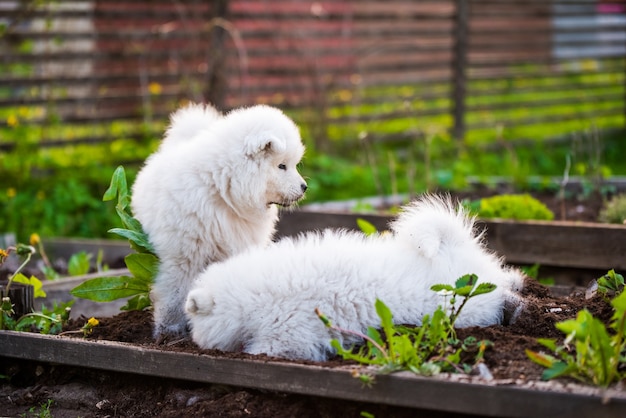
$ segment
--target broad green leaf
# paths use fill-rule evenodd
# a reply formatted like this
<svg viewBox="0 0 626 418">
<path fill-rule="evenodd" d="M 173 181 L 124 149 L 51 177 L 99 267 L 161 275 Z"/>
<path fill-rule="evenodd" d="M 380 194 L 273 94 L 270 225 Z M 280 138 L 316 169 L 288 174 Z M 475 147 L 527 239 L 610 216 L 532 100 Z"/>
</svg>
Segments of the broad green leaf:
<svg viewBox="0 0 626 418">
<path fill-rule="evenodd" d="M 455 285 L 456 289 L 464 287 L 469 286 L 473 287 L 476 283 L 478 277 L 474 274 L 467 274 L 457 279 L 455 283 Z"/>
<path fill-rule="evenodd" d="M 577 339 L 584 339 L 588 335 L 587 330 L 587 323 L 591 315 L 588 310 L 583 310 L 578 313 L 576 320 L 572 319 L 556 323 L 555 327 L 564 333 L 568 335 L 575 334 Z"/>
<path fill-rule="evenodd" d="M 555 352 L 557 351 L 556 340 L 554 339 L 542 338 L 538 338 L 537 341 L 540 344 L 552 351 Z"/>
<path fill-rule="evenodd" d="M 13 279 L 14 283 L 15 282 L 33 286 L 33 298 L 45 298 L 47 295 L 43 289 L 43 285 L 41 281 L 37 277 L 33 276 L 29 278 L 22 274 L 23 273 L 18 273 Z"/>
<path fill-rule="evenodd" d="M 553 379 L 567 374 L 573 371 L 573 366 L 568 365 L 566 362 L 560 361 L 556 361 L 550 368 L 545 370 L 542 374 L 542 380 L 548 380 Z"/>
<path fill-rule="evenodd" d="M 378 232 L 376 227 L 373 224 L 366 220 L 361 218 L 357 218 L 356 222 L 361 231 L 365 234 L 368 235 L 376 234 Z"/>
<path fill-rule="evenodd" d="M 489 293 L 495 290 L 498 287 L 494 284 L 490 283 L 480 283 L 476 288 L 470 295 L 471 297 L 483 294 Z"/>
<path fill-rule="evenodd" d="M 626 291 L 624 291 L 617 296 L 611 301 L 611 305 L 613 306 L 616 311 L 616 312 L 619 316 L 623 316 L 618 314 L 626 312 Z"/>
<path fill-rule="evenodd" d="M 103 196 L 103 201 L 109 201 L 115 199 L 118 194 L 123 198 L 128 196 L 128 191 L 126 178 L 125 171 L 123 166 L 118 166 L 114 172 L 109 187 L 105 192 Z"/>
<path fill-rule="evenodd" d="M 133 217 L 124 209 L 117 207 L 116 211 L 125 228 L 139 233 L 143 233 L 142 227 L 139 221 Z"/>
<path fill-rule="evenodd" d="M 119 309 L 121 310 L 129 311 L 134 310 L 142 310 L 151 305 L 151 301 L 148 292 L 144 294 L 140 294 L 136 295 L 128 300 L 126 304 Z"/>
<path fill-rule="evenodd" d="M 109 233 L 113 233 L 127 239 L 138 246 L 147 250 L 150 252 L 154 253 L 154 249 L 148 239 L 146 234 L 139 232 L 121 228 L 113 228 L 108 231 Z"/>
<path fill-rule="evenodd" d="M 87 299 L 99 302 L 107 302 L 143 293 L 147 293 L 151 290 L 149 284 L 143 281 L 135 279 L 134 277 L 122 276 L 117 276 L 113 277 L 105 277 L 92 279 L 84 282 L 70 291 L 71 294 L 76 297 Z"/>
<path fill-rule="evenodd" d="M 458 296 L 467 297 L 469 296 L 473 288 L 473 285 L 467 285 L 469 286 L 465 286 L 458 288 L 457 287 L 454 291 Z"/>
<path fill-rule="evenodd" d="M 124 258 L 127 267 L 136 279 L 144 282 L 151 283 L 156 275 L 158 267 L 158 258 L 152 254 L 142 253 L 134 253 L 128 255 Z"/>
<path fill-rule="evenodd" d="M 76 276 L 83 275 L 88 273 L 90 268 L 90 260 L 92 255 L 85 252 L 86 251 L 82 251 L 72 255 L 68 262 L 68 272 L 70 276 Z"/>
</svg>

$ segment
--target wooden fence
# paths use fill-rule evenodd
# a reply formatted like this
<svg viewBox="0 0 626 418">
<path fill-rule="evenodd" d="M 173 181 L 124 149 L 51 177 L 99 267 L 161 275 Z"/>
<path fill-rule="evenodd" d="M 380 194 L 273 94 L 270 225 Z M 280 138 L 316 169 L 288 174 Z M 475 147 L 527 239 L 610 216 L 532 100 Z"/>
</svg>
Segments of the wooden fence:
<svg viewBox="0 0 626 418">
<path fill-rule="evenodd" d="M 141 140 L 148 135 L 159 135 L 169 113 L 185 100 L 210 101 L 224 109 L 261 102 L 276 105 L 294 113 L 320 149 L 329 149 L 339 140 L 370 139 L 376 141 L 415 140 L 433 131 L 448 131 L 458 140 L 480 142 L 481 136 L 506 133 L 507 138 L 543 139 L 528 129 L 536 125 L 545 126 L 544 137 L 565 134 L 593 123 L 603 128 L 624 126 L 626 31 L 626 15 L 623 1 L 468 0 L 394 1 L 358 0 L 329 1 L 271 0 L 164 0 L 142 1 L 97 0 L 62 0 L 53 2 L 17 1 L 0 2 L 0 152 L 7 152 L 20 145 L 21 137 L 15 134 L 16 126 L 40 127 L 39 148 L 55 148 L 108 145 L 97 152 L 108 153 L 115 141 Z M 123 158 L 142 159 L 131 153 Z"/>
</svg>

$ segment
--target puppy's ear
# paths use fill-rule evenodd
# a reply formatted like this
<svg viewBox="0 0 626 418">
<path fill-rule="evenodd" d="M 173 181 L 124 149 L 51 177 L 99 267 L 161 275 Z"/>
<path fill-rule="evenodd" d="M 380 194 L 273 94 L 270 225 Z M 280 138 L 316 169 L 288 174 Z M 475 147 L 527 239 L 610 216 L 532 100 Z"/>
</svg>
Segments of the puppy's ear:
<svg viewBox="0 0 626 418">
<path fill-rule="evenodd" d="M 254 133 L 246 137 L 245 144 L 245 151 L 246 155 L 252 157 L 262 153 L 283 153 L 286 149 L 286 145 L 285 141 L 267 132 L 262 132 L 260 133 Z"/>
<path fill-rule="evenodd" d="M 215 304 L 213 297 L 208 289 L 195 289 L 189 292 L 186 302 L 185 307 L 186 312 L 193 315 L 207 315 L 211 313 Z"/>
</svg>

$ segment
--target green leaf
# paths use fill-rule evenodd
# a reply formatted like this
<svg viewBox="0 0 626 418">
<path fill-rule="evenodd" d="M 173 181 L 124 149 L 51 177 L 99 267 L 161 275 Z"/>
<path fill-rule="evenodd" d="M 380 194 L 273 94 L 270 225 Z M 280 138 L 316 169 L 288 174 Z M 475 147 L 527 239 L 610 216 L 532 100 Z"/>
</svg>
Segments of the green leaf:
<svg viewBox="0 0 626 418">
<path fill-rule="evenodd" d="M 89 254 L 84 251 L 82 251 L 72 255 L 68 262 L 68 272 L 70 276 L 76 276 L 83 275 L 88 273 L 90 269 L 90 259 L 92 258 L 92 254 Z"/>
<path fill-rule="evenodd" d="M 125 209 L 120 209 L 118 206 L 116 209 L 117 213 L 125 228 L 139 233 L 143 233 L 142 227 L 139 221 L 130 215 Z"/>
<path fill-rule="evenodd" d="M 471 292 L 474 288 L 476 284 L 478 277 L 474 274 L 467 274 L 457 279 L 455 283 L 455 287 L 454 291 L 457 295 L 465 297 L 469 296 Z"/>
<path fill-rule="evenodd" d="M 586 338 L 587 334 L 587 329 L 586 322 L 591 314 L 587 310 L 583 310 L 578 312 L 577 319 L 571 319 L 556 323 L 555 326 L 556 328 L 567 335 L 574 334 L 578 340 L 579 339 Z"/>
<path fill-rule="evenodd" d="M 537 341 L 540 344 L 552 351 L 555 352 L 557 351 L 556 340 L 554 339 L 542 338 L 538 338 Z"/>
<path fill-rule="evenodd" d="M 84 282 L 70 291 L 71 294 L 76 297 L 87 299 L 99 302 L 108 302 L 122 298 L 134 296 L 138 294 L 147 293 L 150 291 L 150 285 L 144 281 L 133 278 L 135 277 L 121 276 L 105 277 L 92 279 Z"/>
<path fill-rule="evenodd" d="M 495 284 L 489 283 L 480 283 L 476 288 L 470 295 L 471 297 L 483 294 L 489 293 L 495 290 L 497 286 Z"/>
<path fill-rule="evenodd" d="M 159 262 L 158 258 L 152 254 L 142 253 L 135 253 L 127 255 L 124 259 L 127 267 L 136 279 L 148 283 L 152 283 L 155 276 L 156 276 Z"/>
<path fill-rule="evenodd" d="M 18 273 L 13 279 L 14 282 L 20 283 L 33 286 L 33 298 L 45 298 L 47 295 L 43 289 L 43 285 L 41 281 L 36 277 L 32 275 L 29 279 L 21 273 Z"/>
<path fill-rule="evenodd" d="M 114 199 L 118 194 L 127 195 L 128 191 L 126 179 L 125 171 L 123 166 L 118 166 L 114 172 L 112 176 L 109 188 L 105 192 L 103 198 L 104 201 L 108 201 Z"/>
<path fill-rule="evenodd" d="M 542 380 L 548 380 L 553 379 L 567 374 L 572 371 L 572 367 L 567 363 L 563 361 L 556 361 L 550 368 L 545 370 L 542 374 Z"/>
<path fill-rule="evenodd" d="M 384 347 L 384 343 L 382 337 L 376 328 L 372 327 L 368 327 L 366 334 L 370 338 L 382 347 Z M 384 355 L 376 346 L 372 345 L 369 348 L 371 356 L 375 358 L 384 358 Z"/>
<path fill-rule="evenodd" d="M 127 311 L 136 310 L 143 310 L 151 305 L 151 301 L 148 293 L 143 293 L 145 294 L 140 294 L 136 295 L 128 300 L 126 304 L 119 309 L 121 310 Z"/>
<path fill-rule="evenodd" d="M 378 232 L 376 227 L 373 224 L 366 220 L 361 218 L 357 218 L 356 222 L 361 231 L 365 234 L 368 235 L 376 234 Z"/>
<path fill-rule="evenodd" d="M 381 324 L 388 338 L 391 335 L 387 333 L 388 329 L 390 332 L 393 325 L 393 317 L 391 312 L 389 308 L 380 300 L 376 298 L 375 307 L 376 311 L 381 320 Z"/>
<path fill-rule="evenodd" d="M 113 233 L 127 239 L 136 245 L 154 254 L 154 249 L 148 239 L 146 234 L 139 232 L 121 228 L 113 228 L 108 231 L 109 233 Z"/>
<path fill-rule="evenodd" d="M 469 286 L 473 287 L 476 283 L 478 277 L 474 274 L 467 274 L 457 279 L 455 283 L 455 285 L 456 289 L 464 287 Z"/>
<path fill-rule="evenodd" d="M 444 290 L 450 291 L 454 291 L 455 288 L 453 286 L 445 284 L 436 284 L 432 286 L 431 286 L 430 290 L 437 292 Z"/>
<path fill-rule="evenodd" d="M 597 279 L 598 289 L 600 292 L 605 293 L 613 292 L 617 293 L 621 293 L 624 286 L 624 277 L 620 274 L 616 273 L 614 269 L 610 269 L 606 274 L 601 277 Z"/>
<path fill-rule="evenodd" d="M 544 367 L 549 368 L 553 366 L 558 360 L 557 360 L 552 356 L 541 353 L 535 352 L 525 348 L 525 353 L 530 360 Z"/>
<path fill-rule="evenodd" d="M 473 288 L 473 286 L 462 286 L 464 287 L 456 288 L 454 291 L 458 296 L 467 297 L 469 296 Z"/>
<path fill-rule="evenodd" d="M 392 338 L 394 334 L 393 321 L 393 316 L 390 310 L 381 300 L 377 298 L 375 304 L 375 308 L 377 313 L 381 320 L 381 325 L 386 337 L 388 341 Z M 389 354 L 394 359 L 395 353 L 394 355 L 392 344 L 389 344 L 390 351 Z"/>
<path fill-rule="evenodd" d="M 620 294 L 611 301 L 611 305 L 613 306 L 616 311 L 617 316 L 622 316 L 625 311 L 626 313 L 626 292 L 623 292 Z"/>
</svg>

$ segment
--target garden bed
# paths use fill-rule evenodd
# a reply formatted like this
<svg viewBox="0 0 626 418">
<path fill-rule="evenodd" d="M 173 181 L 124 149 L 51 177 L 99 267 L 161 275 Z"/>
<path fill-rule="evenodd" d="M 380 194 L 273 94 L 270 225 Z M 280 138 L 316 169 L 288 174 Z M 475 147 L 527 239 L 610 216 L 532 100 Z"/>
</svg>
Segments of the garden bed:
<svg viewBox="0 0 626 418">
<path fill-rule="evenodd" d="M 479 228 L 486 228 L 487 244 L 513 264 L 540 264 L 545 268 L 560 272 L 556 280 L 559 285 L 551 290 L 532 281 L 526 290 L 527 303 L 525 315 L 513 325 L 460 330 L 459 335 L 491 340 L 495 344 L 485 354 L 485 364 L 492 376 L 443 375 L 426 378 L 406 373 L 378 376 L 370 389 L 351 376 L 356 364 L 337 359 L 321 364 L 287 361 L 260 356 L 201 350 L 187 340 L 158 346 L 151 339 L 151 316 L 149 312 L 130 312 L 105 317 L 88 307 L 71 322 L 71 329 L 79 331 L 88 316 L 97 315 L 101 322 L 85 340 L 80 333 L 57 337 L 0 331 L 0 345 L 3 355 L 0 373 L 12 378 L 0 387 L 0 415 L 20 415 L 52 398 L 51 412 L 56 416 L 254 416 L 258 417 L 357 416 L 363 411 L 379 416 L 407 417 L 422 413 L 432 417 L 498 416 L 503 417 L 532 416 L 570 417 L 599 416 L 624 416 L 626 412 L 626 392 L 621 384 L 606 390 L 595 389 L 567 379 L 545 382 L 540 380 L 542 368 L 527 359 L 524 349 L 541 350 L 536 338 L 563 338 L 553 324 L 573 317 L 584 307 L 605 322 L 612 316 L 610 306 L 600 297 L 586 298 L 584 288 L 588 281 L 611 268 L 626 269 L 626 227 L 579 221 L 547 222 L 480 221 Z M 282 212 L 278 236 L 293 235 L 305 230 L 333 227 L 356 228 L 356 218 L 363 217 L 383 230 L 392 218 L 388 216 L 307 211 Z M 86 244 L 105 249 L 106 263 L 121 259 L 129 250 L 125 242 L 116 242 L 109 252 L 106 242 L 71 241 L 50 244 L 50 252 L 58 256 L 86 249 Z M 64 292 L 63 284 L 51 282 L 49 290 Z M 76 284 L 67 279 L 67 290 Z"/>
<path fill-rule="evenodd" d="M 576 417 L 594 416 L 613 417 L 626 415 L 626 392 L 620 385 L 604 390 L 591 388 L 568 379 L 548 382 L 540 381 L 541 368 L 527 359 L 523 349 L 540 350 L 536 337 L 560 337 L 553 323 L 572 317 L 584 307 L 606 322 L 612 313 L 605 300 L 598 296 L 587 300 L 581 291 L 565 297 L 554 297 L 545 287 L 530 281 L 524 294 L 528 300 L 525 314 L 513 325 L 459 330 L 459 337 L 470 335 L 491 340 L 495 345 L 486 352 L 485 364 L 492 376 L 442 375 L 425 378 L 406 373 L 377 376 L 373 387 L 365 387 L 351 375 L 355 364 L 338 359 L 323 363 L 285 361 L 266 357 L 199 349 L 187 340 L 158 346 L 151 339 L 151 318 L 149 312 L 129 312 L 101 319 L 101 324 L 85 339 L 79 331 L 86 318 L 73 321 L 70 327 L 79 333 L 62 336 L 45 336 L 26 333 L 0 332 L 0 343 L 5 357 L 3 373 L 12 375 L 12 385 L 3 385 L 0 390 L 6 415 L 22 413 L 24 405 L 39 404 L 53 398 L 59 410 L 82 416 L 205 416 L 357 416 L 360 410 L 385 416 L 411 416 L 418 410 L 458 416 L 520 417 L 525 416 Z M 73 400 L 66 394 L 68 390 L 74 393 Z"/>
</svg>

